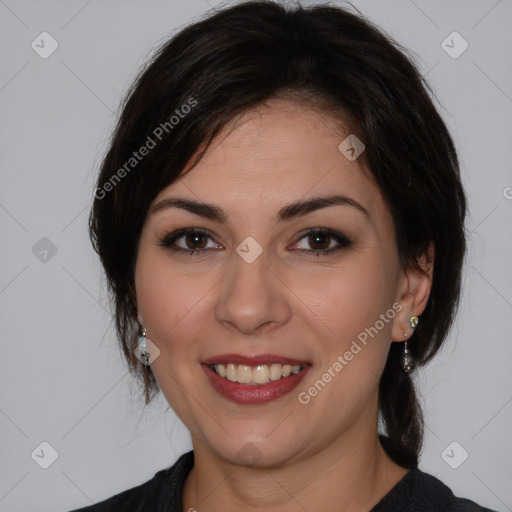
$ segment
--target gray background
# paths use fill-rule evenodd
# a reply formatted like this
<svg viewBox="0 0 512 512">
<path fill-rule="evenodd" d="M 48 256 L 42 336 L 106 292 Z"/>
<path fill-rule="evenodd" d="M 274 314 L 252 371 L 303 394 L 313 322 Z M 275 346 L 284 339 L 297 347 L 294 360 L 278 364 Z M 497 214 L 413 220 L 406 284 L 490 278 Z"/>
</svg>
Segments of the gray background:
<svg viewBox="0 0 512 512">
<path fill-rule="evenodd" d="M 0 511 L 64 511 L 104 499 L 147 480 L 191 447 L 186 429 L 167 408 L 162 396 L 143 413 L 135 385 L 121 360 L 111 322 L 100 265 L 88 241 L 86 226 L 96 173 L 122 96 L 138 69 L 156 45 L 214 5 L 213 1 L 38 1 L 0 0 L 0 89 L 1 151 L 0 223 L 2 231 L 0 281 L 0 305 L 2 341 L 0 403 L 1 452 Z M 417 0 L 353 1 L 353 4 L 417 55 L 417 61 L 435 90 L 442 107 L 441 112 L 458 145 L 471 213 L 467 223 L 471 238 L 462 308 L 455 327 L 440 356 L 418 375 L 428 427 L 420 468 L 440 478 L 458 494 L 500 511 L 512 511 L 511 462 L 512 387 L 510 323 L 512 304 L 511 244 L 512 188 L 512 1 Z M 30 47 L 43 30 L 49 32 L 60 46 L 45 60 Z M 441 43 L 455 30 L 470 44 L 464 54 L 452 59 Z M 40 443 L 48 442 L 59 455 L 46 470 L 39 466 L 50 461 L 50 450 Z M 449 467 L 461 462 L 465 450 L 470 456 L 456 469 Z"/>
</svg>

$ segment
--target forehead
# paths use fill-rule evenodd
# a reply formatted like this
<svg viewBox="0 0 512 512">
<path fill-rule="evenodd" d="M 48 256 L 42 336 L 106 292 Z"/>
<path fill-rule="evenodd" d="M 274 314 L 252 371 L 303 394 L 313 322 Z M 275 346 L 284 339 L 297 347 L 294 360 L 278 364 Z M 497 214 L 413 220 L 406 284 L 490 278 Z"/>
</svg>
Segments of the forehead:
<svg viewBox="0 0 512 512">
<path fill-rule="evenodd" d="M 324 176 L 334 164 L 349 180 L 351 175 L 355 175 L 360 168 L 358 163 L 347 160 L 338 149 L 339 144 L 349 133 L 345 127 L 342 132 L 333 119 L 320 112 L 310 109 L 303 105 L 283 100 L 273 100 L 267 105 L 263 105 L 245 112 L 226 125 L 213 142 L 198 168 L 205 170 L 215 169 L 216 177 L 227 176 L 238 178 L 242 182 L 249 178 L 263 182 L 282 177 L 292 178 L 296 183 L 299 178 L 304 181 Z"/>
<path fill-rule="evenodd" d="M 309 197 L 339 193 L 351 197 L 365 207 L 377 220 L 388 214 L 378 187 L 365 175 L 358 159 L 350 161 L 338 147 L 350 133 L 341 123 L 330 116 L 307 106 L 286 100 L 272 100 L 266 104 L 245 112 L 226 125 L 215 138 L 205 154 L 196 166 L 186 170 L 178 180 L 160 192 L 154 202 L 166 197 L 175 195 L 217 204 L 229 215 L 256 209 L 260 216 L 273 215 L 285 204 Z"/>
</svg>

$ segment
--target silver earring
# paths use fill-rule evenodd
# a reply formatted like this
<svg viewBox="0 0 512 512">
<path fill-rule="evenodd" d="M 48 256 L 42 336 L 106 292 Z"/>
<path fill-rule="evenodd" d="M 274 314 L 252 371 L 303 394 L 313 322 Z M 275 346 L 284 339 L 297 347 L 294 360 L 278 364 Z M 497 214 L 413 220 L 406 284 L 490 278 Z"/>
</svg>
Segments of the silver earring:
<svg viewBox="0 0 512 512">
<path fill-rule="evenodd" d="M 139 352 L 141 357 L 141 361 L 145 366 L 149 366 L 150 365 L 149 358 L 149 352 L 147 351 L 146 340 L 146 330 L 141 324 L 139 331 L 139 336 L 138 340 Z"/>
<path fill-rule="evenodd" d="M 402 366 L 405 373 L 408 374 L 413 370 L 414 366 L 414 360 L 411 354 L 409 353 L 408 348 L 407 339 L 404 343 L 404 352 L 402 358 Z M 418 323 L 418 316 L 411 316 L 409 319 L 409 323 L 412 329 L 416 327 Z M 403 334 L 407 337 L 407 333 Z"/>
<path fill-rule="evenodd" d="M 405 373 L 408 374 L 411 372 L 414 367 L 414 361 L 411 355 L 408 350 L 407 340 L 404 343 L 404 352 L 402 358 L 402 366 Z"/>
</svg>

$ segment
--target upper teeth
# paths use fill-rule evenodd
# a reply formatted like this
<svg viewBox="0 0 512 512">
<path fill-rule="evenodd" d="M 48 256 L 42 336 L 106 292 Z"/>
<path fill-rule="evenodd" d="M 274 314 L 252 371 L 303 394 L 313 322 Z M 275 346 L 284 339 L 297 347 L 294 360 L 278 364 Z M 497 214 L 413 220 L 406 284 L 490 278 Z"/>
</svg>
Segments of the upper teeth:
<svg viewBox="0 0 512 512">
<path fill-rule="evenodd" d="M 237 382 L 247 384 L 265 384 L 269 382 L 278 380 L 283 377 L 287 377 L 292 374 L 297 374 L 304 366 L 274 363 L 270 365 L 263 364 L 252 367 L 245 365 L 237 365 L 231 364 L 218 364 L 209 366 L 219 375 L 233 382 Z"/>
</svg>

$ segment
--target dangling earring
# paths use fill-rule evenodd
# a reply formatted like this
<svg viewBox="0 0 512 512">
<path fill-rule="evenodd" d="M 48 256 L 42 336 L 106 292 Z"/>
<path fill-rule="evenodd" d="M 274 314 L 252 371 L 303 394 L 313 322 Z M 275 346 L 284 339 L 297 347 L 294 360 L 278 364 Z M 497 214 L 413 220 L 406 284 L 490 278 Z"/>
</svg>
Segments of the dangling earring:
<svg viewBox="0 0 512 512">
<path fill-rule="evenodd" d="M 408 351 L 408 347 L 407 342 L 406 340 L 404 343 L 404 352 L 402 358 L 402 362 L 403 370 L 407 375 L 411 372 L 414 367 L 414 361 L 411 355 Z"/>
<path fill-rule="evenodd" d="M 146 346 L 146 331 L 144 327 L 140 324 L 138 343 L 140 358 L 141 362 L 148 367 L 150 365 L 149 358 L 149 353 Z"/>
<path fill-rule="evenodd" d="M 414 360 L 411 354 L 409 353 L 408 348 L 407 339 L 404 343 L 404 352 L 402 358 L 402 366 L 405 373 L 408 374 L 413 370 L 414 366 Z M 415 328 L 418 323 L 418 316 L 411 316 L 409 319 L 409 323 L 411 328 Z M 407 337 L 407 333 L 403 334 Z"/>
</svg>

